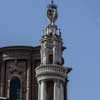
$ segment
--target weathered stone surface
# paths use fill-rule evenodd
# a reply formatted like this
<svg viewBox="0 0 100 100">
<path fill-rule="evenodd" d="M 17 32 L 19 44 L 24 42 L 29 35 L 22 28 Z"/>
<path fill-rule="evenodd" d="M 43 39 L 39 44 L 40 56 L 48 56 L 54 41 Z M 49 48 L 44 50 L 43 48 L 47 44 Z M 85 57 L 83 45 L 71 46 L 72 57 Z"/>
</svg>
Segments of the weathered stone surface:
<svg viewBox="0 0 100 100">
<path fill-rule="evenodd" d="M 20 80 L 21 84 L 21 100 L 37 100 L 37 82 L 35 76 L 35 71 L 36 65 L 37 67 L 40 63 L 40 47 L 38 46 L 39 47 L 23 46 L 11 46 L 7 47 L 4 47 L 0 48 L 0 95 L 1 97 L 5 97 L 10 98 L 10 89 L 11 85 L 10 87 L 11 80 L 17 77 Z M 3 98 L 3 100 L 6 100 L 6 98 Z M 1 100 L 2 100 L 2 98 L 0 99 Z"/>
</svg>

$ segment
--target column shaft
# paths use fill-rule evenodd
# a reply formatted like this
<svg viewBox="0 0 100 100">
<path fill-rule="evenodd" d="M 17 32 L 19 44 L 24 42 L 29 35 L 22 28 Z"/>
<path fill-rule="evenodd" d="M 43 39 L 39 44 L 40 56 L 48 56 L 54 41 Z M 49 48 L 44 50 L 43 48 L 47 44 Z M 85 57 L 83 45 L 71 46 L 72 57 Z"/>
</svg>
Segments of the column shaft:
<svg viewBox="0 0 100 100">
<path fill-rule="evenodd" d="M 27 78 L 26 89 L 27 91 L 26 96 L 26 100 L 29 100 L 29 81 L 30 83 L 29 74 L 29 68 L 27 68 Z M 29 66 L 28 65 L 28 67 L 29 67 Z"/>
<path fill-rule="evenodd" d="M 27 62 L 27 78 L 26 89 L 27 91 L 26 96 L 26 100 L 30 100 L 31 98 L 30 88 L 30 84 L 31 80 L 30 82 L 31 78 L 31 65 L 29 59 Z"/>
<path fill-rule="evenodd" d="M 5 82 L 5 66 L 4 61 L 1 67 L 1 81 L 0 92 L 1 92 L 0 96 L 2 96 L 3 98 L 4 94 Z"/>
<path fill-rule="evenodd" d="M 7 91 L 7 98 L 9 98 L 10 94 L 10 80 L 8 80 L 8 84 Z"/>
<path fill-rule="evenodd" d="M 60 88 L 61 100 L 64 100 L 64 87 L 63 83 L 60 83 Z"/>
<path fill-rule="evenodd" d="M 41 81 L 41 92 L 40 97 L 41 95 L 40 100 L 46 100 L 46 86 L 45 81 Z"/>
<path fill-rule="evenodd" d="M 38 100 L 40 100 L 41 90 L 41 85 L 39 81 L 38 83 Z"/>
<path fill-rule="evenodd" d="M 54 100 L 57 100 L 57 82 L 55 80 L 54 85 Z"/>
</svg>

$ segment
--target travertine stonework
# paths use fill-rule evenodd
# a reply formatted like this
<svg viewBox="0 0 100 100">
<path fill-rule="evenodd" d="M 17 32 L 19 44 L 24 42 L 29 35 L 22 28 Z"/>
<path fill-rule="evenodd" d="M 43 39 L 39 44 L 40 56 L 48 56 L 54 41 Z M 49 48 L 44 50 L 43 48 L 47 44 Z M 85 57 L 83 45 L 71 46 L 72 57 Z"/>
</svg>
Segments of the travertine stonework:
<svg viewBox="0 0 100 100">
<path fill-rule="evenodd" d="M 10 98 L 10 83 L 12 79 L 17 78 L 20 80 L 21 84 L 21 100 L 37 100 L 37 82 L 35 76 L 35 70 L 34 70 L 40 63 L 40 47 L 21 46 L 9 46 L 11 47 L 6 47 L 0 48 L 0 95 L 1 97 L 5 97 Z"/>
</svg>

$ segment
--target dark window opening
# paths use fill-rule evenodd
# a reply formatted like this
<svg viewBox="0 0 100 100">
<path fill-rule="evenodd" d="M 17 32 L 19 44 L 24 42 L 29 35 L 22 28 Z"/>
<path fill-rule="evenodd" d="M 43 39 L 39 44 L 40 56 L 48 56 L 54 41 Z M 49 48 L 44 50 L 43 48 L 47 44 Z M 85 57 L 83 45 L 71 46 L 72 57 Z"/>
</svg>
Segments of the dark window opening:
<svg viewBox="0 0 100 100">
<path fill-rule="evenodd" d="M 21 100 L 21 84 L 19 79 L 17 78 L 15 78 L 11 80 L 10 85 L 10 100 Z"/>
<path fill-rule="evenodd" d="M 53 62 L 53 55 L 49 55 L 49 64 L 52 64 Z"/>
</svg>

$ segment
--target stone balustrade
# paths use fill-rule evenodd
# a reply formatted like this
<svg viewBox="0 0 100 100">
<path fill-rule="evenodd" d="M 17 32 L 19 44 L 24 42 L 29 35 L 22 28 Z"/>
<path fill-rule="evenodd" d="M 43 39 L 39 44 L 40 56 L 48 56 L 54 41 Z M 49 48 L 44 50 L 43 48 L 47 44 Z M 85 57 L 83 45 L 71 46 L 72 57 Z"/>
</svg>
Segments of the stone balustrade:
<svg viewBox="0 0 100 100">
<path fill-rule="evenodd" d="M 65 78 L 66 76 L 67 71 L 68 73 L 68 69 L 69 68 L 65 67 L 58 65 L 54 64 L 54 65 L 47 64 L 45 65 L 41 65 L 36 68 L 36 74 L 37 78 L 39 76 L 46 76 L 44 75 L 48 76 L 46 75 L 50 76 L 49 75 Z"/>
</svg>

